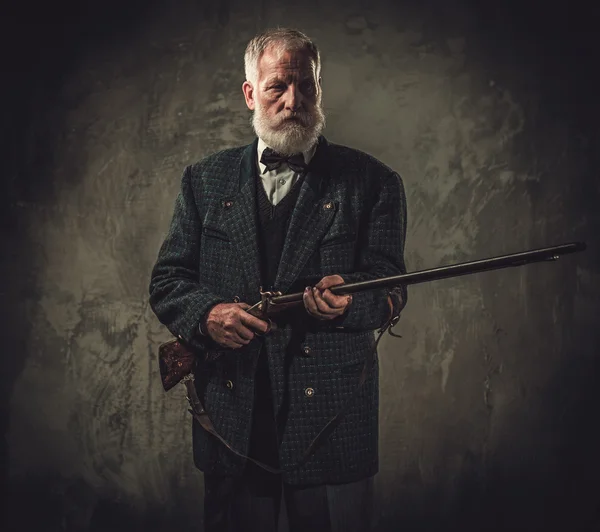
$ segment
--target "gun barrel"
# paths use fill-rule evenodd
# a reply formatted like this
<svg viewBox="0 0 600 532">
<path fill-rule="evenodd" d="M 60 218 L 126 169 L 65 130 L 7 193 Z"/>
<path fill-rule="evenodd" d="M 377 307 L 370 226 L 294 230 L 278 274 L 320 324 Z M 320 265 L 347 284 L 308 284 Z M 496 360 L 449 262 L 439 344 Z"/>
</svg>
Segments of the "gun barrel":
<svg viewBox="0 0 600 532">
<path fill-rule="evenodd" d="M 336 286 L 331 288 L 332 293 L 342 295 L 382 288 L 390 288 L 395 286 L 416 284 L 481 272 L 525 265 L 531 263 L 557 259 L 563 255 L 585 250 L 587 245 L 583 242 L 574 242 L 560 245 L 478 260 L 387 277 Z M 303 294 L 299 292 L 275 297 L 271 299 L 271 304 L 281 304 L 301 301 Z"/>
</svg>

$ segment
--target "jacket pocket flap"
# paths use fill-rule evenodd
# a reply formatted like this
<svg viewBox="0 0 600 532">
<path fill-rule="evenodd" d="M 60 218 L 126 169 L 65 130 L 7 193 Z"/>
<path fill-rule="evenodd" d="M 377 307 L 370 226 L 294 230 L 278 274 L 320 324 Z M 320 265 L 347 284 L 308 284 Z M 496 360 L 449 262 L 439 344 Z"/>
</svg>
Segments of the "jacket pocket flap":
<svg viewBox="0 0 600 532">
<path fill-rule="evenodd" d="M 321 248 L 342 243 L 353 241 L 357 238 L 355 232 L 347 232 L 339 233 L 331 235 L 327 235 L 321 242 Z"/>
<path fill-rule="evenodd" d="M 230 241 L 229 235 L 224 231 L 220 229 L 215 228 L 208 226 L 203 226 L 202 233 L 207 236 L 216 238 L 227 241 Z"/>
</svg>

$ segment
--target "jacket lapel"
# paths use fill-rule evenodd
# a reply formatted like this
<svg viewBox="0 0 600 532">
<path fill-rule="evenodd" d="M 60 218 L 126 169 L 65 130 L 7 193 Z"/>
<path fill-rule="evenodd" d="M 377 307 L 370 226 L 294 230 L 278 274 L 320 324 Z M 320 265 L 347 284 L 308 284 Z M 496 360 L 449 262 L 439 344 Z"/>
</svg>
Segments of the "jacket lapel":
<svg viewBox="0 0 600 532">
<path fill-rule="evenodd" d="M 223 218 L 223 225 L 230 238 L 233 252 L 238 256 L 246 282 L 246 302 L 251 304 L 259 300 L 260 281 L 259 258 L 257 238 L 257 221 L 255 192 L 256 154 L 258 138 L 243 151 L 238 177 L 239 181 L 235 183 L 237 190 L 222 200 Z"/>
<path fill-rule="evenodd" d="M 327 163 L 327 142 L 324 137 L 320 137 L 318 146 L 312 161 L 309 166 L 309 170 L 302 184 L 298 199 L 291 217 L 274 285 L 276 290 L 286 293 L 298 276 L 309 258 L 315 251 L 333 219 L 337 205 L 333 200 L 323 196 L 322 191 L 325 187 L 329 176 L 329 169 Z"/>
</svg>

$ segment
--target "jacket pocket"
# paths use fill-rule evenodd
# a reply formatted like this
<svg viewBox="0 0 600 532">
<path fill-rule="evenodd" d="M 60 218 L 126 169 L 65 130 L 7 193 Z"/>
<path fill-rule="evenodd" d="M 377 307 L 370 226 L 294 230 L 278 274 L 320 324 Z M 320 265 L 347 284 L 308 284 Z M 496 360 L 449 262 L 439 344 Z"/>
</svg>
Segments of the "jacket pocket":
<svg viewBox="0 0 600 532">
<path fill-rule="evenodd" d="M 203 235 L 214 238 L 222 240 L 228 242 L 230 241 L 229 235 L 224 231 L 220 229 L 215 228 L 208 226 L 204 226 L 202 230 Z"/>
<path fill-rule="evenodd" d="M 328 235 L 321 243 L 320 247 L 321 249 L 349 242 L 356 240 L 356 234 L 351 232 L 346 232 L 333 235 Z"/>
</svg>

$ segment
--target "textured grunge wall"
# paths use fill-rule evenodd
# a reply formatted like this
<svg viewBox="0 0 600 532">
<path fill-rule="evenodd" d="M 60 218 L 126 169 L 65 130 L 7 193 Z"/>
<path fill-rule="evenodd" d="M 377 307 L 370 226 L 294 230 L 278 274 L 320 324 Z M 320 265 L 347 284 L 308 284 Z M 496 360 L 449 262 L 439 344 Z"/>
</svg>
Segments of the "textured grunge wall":
<svg viewBox="0 0 600 532">
<path fill-rule="evenodd" d="M 249 142 L 253 137 L 241 92 L 244 46 L 257 30 L 276 25 L 292 25 L 309 33 L 321 46 L 328 139 L 367 151 L 397 170 L 404 178 L 408 201 L 407 267 L 412 270 L 576 240 L 587 240 L 589 251 L 563 260 L 414 287 L 399 327 L 403 339 L 386 338 L 381 348 L 380 472 L 376 481 L 377 530 L 546 530 L 553 524 L 564 530 L 590 530 L 600 525 L 597 494 L 598 456 L 600 261 L 596 236 L 599 227 L 598 132 L 596 13 L 581 10 L 577 1 L 559 9 L 530 7 L 533 2 L 500 2 L 483 8 L 480 2 L 393 2 L 351 0 L 326 2 L 226 2 L 92 3 L 38 8 L 22 4 L 5 23 L 1 53 L 6 76 L 2 84 L 3 250 L 1 255 L 3 352 L 1 380 L 3 478 L 10 487 L 9 509 L 18 530 L 200 530 L 202 477 L 192 465 L 190 420 L 182 390 L 163 393 L 156 363 L 157 345 L 170 337 L 151 312 L 146 298 L 150 271 L 170 219 L 183 167 L 216 150 Z"/>
</svg>

